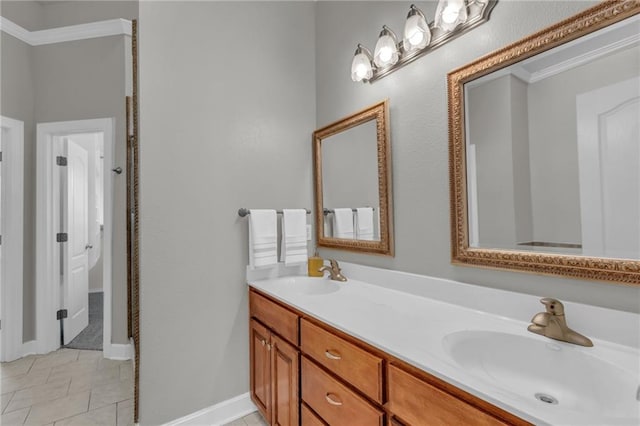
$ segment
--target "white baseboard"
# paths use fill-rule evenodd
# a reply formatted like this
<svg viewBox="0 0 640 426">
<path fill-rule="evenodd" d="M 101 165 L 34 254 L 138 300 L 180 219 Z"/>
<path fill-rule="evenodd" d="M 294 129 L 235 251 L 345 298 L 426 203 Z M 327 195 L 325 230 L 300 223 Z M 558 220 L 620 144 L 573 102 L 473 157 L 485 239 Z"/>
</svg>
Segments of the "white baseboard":
<svg viewBox="0 0 640 426">
<path fill-rule="evenodd" d="M 133 358 L 134 352 L 132 343 L 126 344 L 115 344 L 111 344 L 103 347 L 103 354 L 105 358 L 116 360 L 128 360 Z"/>
<path fill-rule="evenodd" d="M 22 354 L 23 358 L 25 356 L 32 355 L 37 353 L 37 342 L 36 340 L 32 340 L 30 341 L 24 342 L 22 346 Z"/>
<path fill-rule="evenodd" d="M 243 394 L 198 411 L 188 415 L 165 424 L 164 426 L 200 426 L 204 425 L 211 426 L 217 426 L 226 424 L 257 411 L 256 407 L 251 400 L 249 392 Z"/>
</svg>

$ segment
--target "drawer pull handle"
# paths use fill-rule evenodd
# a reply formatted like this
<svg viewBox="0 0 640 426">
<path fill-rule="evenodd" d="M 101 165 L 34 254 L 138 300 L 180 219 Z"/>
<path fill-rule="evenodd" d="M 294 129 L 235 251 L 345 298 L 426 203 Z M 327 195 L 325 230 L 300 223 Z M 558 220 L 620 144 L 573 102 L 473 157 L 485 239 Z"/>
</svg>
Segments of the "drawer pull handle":
<svg viewBox="0 0 640 426">
<path fill-rule="evenodd" d="M 330 359 L 335 360 L 341 360 L 341 356 L 339 353 L 330 351 L 331 350 L 326 350 L 325 352 L 325 356 Z"/>
<path fill-rule="evenodd" d="M 343 405 L 342 401 L 339 400 L 339 397 L 336 401 L 337 396 L 336 395 L 331 393 L 327 393 L 325 397 L 328 403 L 335 406 L 341 406 Z"/>
<path fill-rule="evenodd" d="M 266 342 L 265 339 L 261 339 L 260 341 L 263 347 L 264 345 L 265 347 Z"/>
</svg>

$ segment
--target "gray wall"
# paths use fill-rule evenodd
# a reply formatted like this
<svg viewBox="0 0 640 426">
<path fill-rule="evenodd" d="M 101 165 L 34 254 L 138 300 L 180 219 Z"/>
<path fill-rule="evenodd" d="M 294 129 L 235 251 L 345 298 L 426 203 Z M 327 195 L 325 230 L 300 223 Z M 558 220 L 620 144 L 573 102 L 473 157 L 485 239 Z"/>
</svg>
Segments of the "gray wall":
<svg viewBox="0 0 640 426">
<path fill-rule="evenodd" d="M 2 33 L 2 114 L 25 122 L 25 168 L 24 293 L 24 341 L 33 340 L 35 335 L 35 205 L 36 123 L 111 117 L 116 117 L 116 140 L 115 163 L 126 169 L 125 111 L 124 106 L 125 89 L 128 85 L 126 65 L 129 37 L 117 36 L 53 44 L 33 47 Z M 44 3 L 3 1 L 1 12 L 3 16 L 31 30 L 109 19 L 117 14 L 126 19 L 137 19 L 137 2 L 114 2 L 114 7 L 105 17 L 100 17 L 99 10 L 109 10 L 105 7 L 94 9 L 92 2 L 58 2 Z M 127 343 L 126 246 L 126 178 L 124 173 L 114 179 L 114 230 L 113 253 L 112 339 L 114 343 Z M 56 16 L 62 16 L 58 8 L 75 9 L 63 21 L 56 23 Z"/>
<path fill-rule="evenodd" d="M 35 336 L 35 317 L 34 313 L 35 301 L 35 266 L 33 260 L 35 256 L 35 196 L 30 196 L 28 191 L 35 192 L 35 176 L 34 172 L 36 135 L 35 129 L 34 53 L 32 47 L 5 33 L 0 31 L 1 66 L 0 115 L 19 120 L 24 122 L 24 156 L 25 160 L 24 175 L 24 185 L 25 191 L 24 204 L 23 289 L 23 341 L 33 340 Z"/>
<path fill-rule="evenodd" d="M 464 282 L 602 306 L 640 312 L 640 289 L 599 282 L 591 282 L 519 273 L 455 266 L 450 263 L 449 191 L 446 76 L 448 72 L 488 53 L 583 10 L 595 2 L 553 1 L 500 1 L 493 11 L 490 22 L 457 39 L 373 84 L 356 84 L 351 81 L 349 73 L 353 52 L 358 42 L 373 48 L 381 26 L 385 24 L 400 32 L 409 5 L 401 2 L 318 2 L 316 18 L 316 69 L 317 125 L 321 126 L 382 99 L 389 98 L 390 104 L 393 169 L 396 258 L 387 258 L 355 254 L 350 252 L 322 249 L 321 255 L 362 264 L 453 279 Z M 436 3 L 418 2 L 419 6 L 431 17 Z"/>
<path fill-rule="evenodd" d="M 142 425 L 157 425 L 249 391 L 248 306 L 245 267 L 248 262 L 248 223 L 237 215 L 238 207 L 261 208 L 312 207 L 311 134 L 315 126 L 314 4 L 310 2 L 140 2 L 140 125 L 141 280 L 140 419 Z"/>
</svg>

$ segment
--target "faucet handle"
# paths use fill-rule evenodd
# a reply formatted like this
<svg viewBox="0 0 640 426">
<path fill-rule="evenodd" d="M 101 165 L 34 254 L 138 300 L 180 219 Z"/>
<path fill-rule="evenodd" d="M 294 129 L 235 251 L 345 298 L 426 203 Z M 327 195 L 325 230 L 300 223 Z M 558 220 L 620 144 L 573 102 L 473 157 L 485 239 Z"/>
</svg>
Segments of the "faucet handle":
<svg viewBox="0 0 640 426">
<path fill-rule="evenodd" d="M 337 270 L 339 271 L 340 269 L 339 265 L 337 260 L 333 259 L 329 259 L 330 264 L 332 269 Z"/>
<path fill-rule="evenodd" d="M 553 315 L 564 315 L 564 306 L 559 300 L 552 298 L 545 297 L 539 300 L 546 308 L 547 312 Z"/>
</svg>

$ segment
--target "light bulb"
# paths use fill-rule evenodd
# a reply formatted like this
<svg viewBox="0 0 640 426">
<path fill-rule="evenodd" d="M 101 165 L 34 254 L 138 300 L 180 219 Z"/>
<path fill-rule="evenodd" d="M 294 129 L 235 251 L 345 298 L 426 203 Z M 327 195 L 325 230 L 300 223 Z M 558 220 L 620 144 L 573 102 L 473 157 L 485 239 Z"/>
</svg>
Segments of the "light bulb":
<svg viewBox="0 0 640 426">
<path fill-rule="evenodd" d="M 371 55 L 369 51 L 362 45 L 358 45 L 353 58 L 351 70 L 351 77 L 354 82 L 358 82 L 370 79 L 373 75 L 373 71 L 371 63 Z"/>
<path fill-rule="evenodd" d="M 444 9 L 444 10 L 442 14 L 442 19 L 444 23 L 450 24 L 454 23 L 457 19 L 459 15 L 459 9 L 454 6 L 450 4 Z"/>
<path fill-rule="evenodd" d="M 467 10 L 467 6 L 465 0 L 440 0 L 437 7 L 434 25 L 446 31 L 453 31 L 457 26 L 466 22 L 468 17 Z"/>
<path fill-rule="evenodd" d="M 404 29 L 404 33 L 403 46 L 405 51 L 410 52 L 415 50 L 422 49 L 430 43 L 431 39 L 431 33 L 427 22 L 423 14 L 415 5 L 411 5 L 411 8 L 408 14 Z"/>
<path fill-rule="evenodd" d="M 382 68 L 395 64 L 399 58 L 399 54 L 395 34 L 384 25 L 381 32 L 374 51 L 374 61 L 375 65 Z"/>
</svg>

